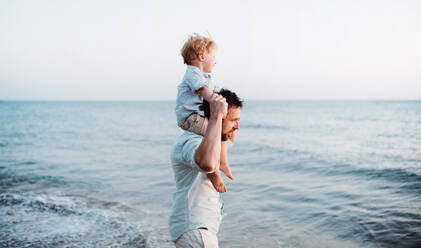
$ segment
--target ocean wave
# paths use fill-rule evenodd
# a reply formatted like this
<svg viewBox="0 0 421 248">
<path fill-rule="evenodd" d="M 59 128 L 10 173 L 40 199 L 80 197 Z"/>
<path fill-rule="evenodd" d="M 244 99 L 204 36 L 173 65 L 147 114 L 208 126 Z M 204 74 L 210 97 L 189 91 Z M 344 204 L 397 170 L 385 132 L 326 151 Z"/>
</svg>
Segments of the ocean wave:
<svg viewBox="0 0 421 248">
<path fill-rule="evenodd" d="M 277 156 L 281 155 L 285 157 L 292 158 L 297 157 L 301 158 L 303 156 L 312 156 L 315 154 L 311 152 L 303 149 L 287 149 L 275 146 L 264 144 L 266 145 L 254 144 L 250 142 L 245 146 L 239 146 L 235 148 L 234 152 L 241 154 L 251 154 L 249 153 L 260 154 L 264 153 L 267 154 L 271 154 L 275 156 Z"/>
<path fill-rule="evenodd" d="M 386 122 L 389 120 L 384 120 L 376 118 L 372 118 L 366 117 L 362 118 L 354 117 L 344 117 L 338 116 L 340 117 L 336 117 L 335 120 L 350 122 Z"/>
<path fill-rule="evenodd" d="M 383 179 L 388 181 L 400 183 L 400 188 L 408 191 L 406 193 L 411 193 L 421 194 L 421 175 L 409 171 L 405 169 L 399 168 L 381 168 L 377 169 L 373 168 L 366 168 L 356 167 L 352 165 L 346 164 L 341 165 L 336 165 L 325 170 L 320 172 L 328 176 L 336 176 L 347 175 L 360 178 L 364 177 L 371 180 L 374 179 Z"/>
<path fill-rule="evenodd" d="M 60 195 L 45 194 L 43 195 L 31 193 L 0 193 L 0 224 L 2 231 L 0 234 L 0 247 L 55 247 L 59 246 L 84 247 L 132 247 L 145 248 L 147 239 L 141 230 L 146 229 L 130 221 L 121 218 L 119 212 L 115 212 L 112 208 L 102 209 L 87 207 L 84 199 Z"/>
<path fill-rule="evenodd" d="M 41 184 L 46 187 L 52 187 L 63 186 L 68 183 L 62 178 L 50 176 L 43 176 L 35 174 L 29 174 L 21 175 L 14 173 L 10 171 L 5 168 L 0 173 L 0 192 L 7 190 L 13 187 L 24 185 L 28 185 Z M 33 164 L 30 161 L 29 164 Z"/>
<path fill-rule="evenodd" d="M 77 211 L 70 209 L 66 206 L 50 202 L 45 201 L 40 199 L 32 199 L 27 197 L 23 197 L 20 195 L 8 193 L 0 193 L 0 206 L 17 206 L 26 207 L 32 209 L 32 211 L 45 212 L 50 212 L 56 214 L 65 216 L 72 215 L 81 215 Z"/>
<path fill-rule="evenodd" d="M 59 247 L 63 246 L 82 247 L 135 247 L 142 248 L 146 247 L 147 239 L 143 230 L 147 229 L 139 217 L 143 215 L 139 211 L 116 201 L 106 201 L 90 196 L 84 191 L 92 192 L 92 185 L 86 185 L 82 182 L 68 181 L 60 177 L 47 176 L 30 173 L 26 174 L 19 174 L 10 170 L 10 168 L 3 168 L 0 172 L 0 225 L 1 229 L 0 238 L 0 247 Z M 18 164 L 34 164 L 34 161 L 26 161 Z M 127 216 L 134 218 L 129 220 Z"/>
<path fill-rule="evenodd" d="M 35 165 L 38 163 L 34 161 L 24 161 L 26 162 L 21 162 L 14 164 L 17 165 Z"/>
<path fill-rule="evenodd" d="M 286 131 L 290 129 L 288 126 L 276 125 L 268 124 L 250 123 L 244 123 L 246 124 L 241 124 L 241 128 L 244 129 L 258 129 L 277 130 L 284 130 Z"/>
</svg>

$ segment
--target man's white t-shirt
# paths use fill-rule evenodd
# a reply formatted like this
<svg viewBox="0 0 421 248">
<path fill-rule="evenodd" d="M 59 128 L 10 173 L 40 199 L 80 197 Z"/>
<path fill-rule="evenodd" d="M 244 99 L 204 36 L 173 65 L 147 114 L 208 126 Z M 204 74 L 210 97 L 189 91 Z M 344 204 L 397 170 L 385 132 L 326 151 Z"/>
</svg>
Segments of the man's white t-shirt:
<svg viewBox="0 0 421 248">
<path fill-rule="evenodd" d="M 197 149 L 202 141 L 203 137 L 192 132 L 186 131 L 176 140 L 171 155 L 171 159 L 176 185 L 176 190 L 173 196 L 173 202 L 172 209 L 169 221 L 169 228 L 171 240 L 175 241 L 179 237 L 186 231 L 203 227 L 215 233 L 218 232 L 222 217 L 222 202 L 220 194 L 217 192 L 208 178 L 206 172 L 201 169 L 196 163 L 194 157 Z M 215 168 L 219 169 L 219 164 Z"/>
</svg>

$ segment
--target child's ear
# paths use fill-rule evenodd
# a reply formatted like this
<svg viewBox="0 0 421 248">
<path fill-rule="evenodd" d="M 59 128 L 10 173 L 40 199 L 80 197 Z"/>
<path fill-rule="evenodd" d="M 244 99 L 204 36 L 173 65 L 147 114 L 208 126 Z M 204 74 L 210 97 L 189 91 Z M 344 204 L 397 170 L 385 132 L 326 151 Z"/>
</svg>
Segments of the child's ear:
<svg viewBox="0 0 421 248">
<path fill-rule="evenodd" d="M 198 59 L 199 57 L 199 61 L 203 62 L 205 59 L 205 54 L 199 54 Z"/>
</svg>

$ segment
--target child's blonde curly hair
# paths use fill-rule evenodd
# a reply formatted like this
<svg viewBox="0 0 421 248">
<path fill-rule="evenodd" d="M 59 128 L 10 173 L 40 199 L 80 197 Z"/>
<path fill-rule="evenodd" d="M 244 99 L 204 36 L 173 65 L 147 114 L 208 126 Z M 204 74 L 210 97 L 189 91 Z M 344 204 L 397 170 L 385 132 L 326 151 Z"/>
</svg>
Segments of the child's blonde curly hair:
<svg viewBox="0 0 421 248">
<path fill-rule="evenodd" d="M 191 65 L 191 62 L 196 59 L 200 57 L 198 56 L 206 54 L 211 53 L 212 49 L 216 48 L 216 43 L 209 37 L 205 37 L 200 35 L 196 33 L 195 33 L 191 35 L 190 34 L 187 40 L 184 44 L 181 50 L 181 54 L 184 60 L 184 64 Z"/>
</svg>

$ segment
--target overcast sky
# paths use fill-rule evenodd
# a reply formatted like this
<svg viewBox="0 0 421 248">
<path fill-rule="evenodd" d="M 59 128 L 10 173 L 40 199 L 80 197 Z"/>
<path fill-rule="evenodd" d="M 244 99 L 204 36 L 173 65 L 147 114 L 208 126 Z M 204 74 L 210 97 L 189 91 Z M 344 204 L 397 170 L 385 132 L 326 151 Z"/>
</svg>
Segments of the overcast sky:
<svg viewBox="0 0 421 248">
<path fill-rule="evenodd" d="M 84 1 L 11 1 L 0 1 L 0 100 L 175 100 L 177 87 L 185 71 L 185 66 L 180 55 L 180 49 L 188 34 L 195 32 L 203 34 L 210 33 L 219 46 L 214 74 L 216 84 L 235 90 L 242 98 L 249 99 L 421 99 L 421 1 L 389 0 L 336 1 L 319 0 L 297 1 L 196 1 Z"/>
</svg>

